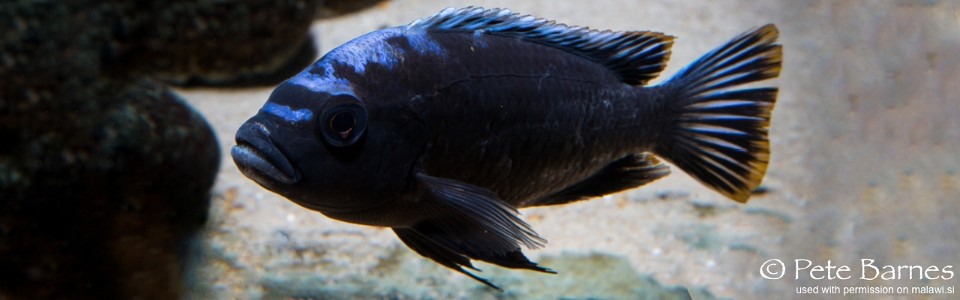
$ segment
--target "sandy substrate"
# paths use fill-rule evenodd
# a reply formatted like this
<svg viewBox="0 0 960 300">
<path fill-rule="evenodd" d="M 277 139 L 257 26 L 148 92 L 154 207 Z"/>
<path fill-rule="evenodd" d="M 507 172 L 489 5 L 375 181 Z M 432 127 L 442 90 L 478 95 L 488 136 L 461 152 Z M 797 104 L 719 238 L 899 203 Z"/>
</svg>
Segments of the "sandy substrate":
<svg viewBox="0 0 960 300">
<path fill-rule="evenodd" d="M 748 29 L 768 23 L 778 24 L 786 58 L 780 79 L 770 82 L 782 88 L 771 126 L 772 160 L 765 182 L 766 191 L 742 206 L 711 192 L 677 169 L 667 178 L 632 191 L 570 205 L 522 210 L 523 217 L 549 242 L 545 249 L 530 252 L 531 259 L 558 259 L 595 254 L 607 256 L 665 287 L 688 288 L 694 295 L 742 298 L 805 298 L 796 289 L 802 286 L 958 286 L 960 278 L 919 279 L 901 275 L 898 280 L 873 279 L 861 270 L 861 259 L 875 259 L 875 265 L 906 265 L 935 266 L 960 265 L 960 173 L 960 100 L 960 58 L 960 5 L 950 1 L 854 2 L 746 1 L 567 1 L 460 1 L 442 2 L 397 0 L 348 16 L 316 22 L 312 28 L 322 52 L 379 27 L 405 24 L 450 6 L 508 7 L 515 11 L 598 29 L 661 31 L 677 37 L 666 76 L 723 42 Z M 610 298 L 644 293 L 610 294 L 590 282 L 617 281 L 623 270 L 597 267 L 551 275 L 502 270 L 483 264 L 484 274 L 509 291 L 501 295 L 416 255 L 403 247 L 390 230 L 341 223 L 300 207 L 242 177 L 228 157 L 236 128 L 259 109 L 272 89 L 195 89 L 178 91 L 215 126 L 224 156 L 210 218 L 193 273 L 190 295 L 205 298 L 361 297 L 365 295 L 402 298 L 447 297 L 512 298 L 602 295 Z M 795 259 L 808 259 L 815 264 L 849 265 L 851 279 L 815 280 L 806 272 L 795 273 Z M 760 267 L 771 258 L 785 262 L 786 277 L 766 280 Z"/>
</svg>

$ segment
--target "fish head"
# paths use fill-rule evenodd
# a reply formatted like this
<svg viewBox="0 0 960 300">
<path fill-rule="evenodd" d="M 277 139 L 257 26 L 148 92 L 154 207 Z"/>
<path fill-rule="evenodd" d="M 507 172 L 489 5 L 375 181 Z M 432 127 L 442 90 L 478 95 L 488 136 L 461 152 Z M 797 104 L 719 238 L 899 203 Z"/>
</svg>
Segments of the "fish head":
<svg viewBox="0 0 960 300">
<path fill-rule="evenodd" d="M 335 212 L 340 213 L 361 211 L 395 199 L 408 182 L 419 146 L 410 143 L 396 133 L 397 127 L 387 120 L 391 114 L 363 99 L 348 84 L 315 82 L 306 85 L 294 78 L 278 86 L 258 113 L 241 125 L 236 135 L 236 145 L 230 150 L 234 161 L 242 173 L 264 187 L 293 201 L 302 206 L 325 213 Z"/>
</svg>

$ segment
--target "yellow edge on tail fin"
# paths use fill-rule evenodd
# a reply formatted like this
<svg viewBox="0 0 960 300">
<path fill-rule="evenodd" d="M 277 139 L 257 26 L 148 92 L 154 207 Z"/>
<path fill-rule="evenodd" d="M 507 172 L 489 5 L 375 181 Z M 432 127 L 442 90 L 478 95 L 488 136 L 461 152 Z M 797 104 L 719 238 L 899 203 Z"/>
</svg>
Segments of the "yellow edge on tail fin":
<svg viewBox="0 0 960 300">
<path fill-rule="evenodd" d="M 743 203 L 747 202 L 752 192 L 761 185 L 769 164 L 770 156 L 770 145 L 768 133 L 774 105 L 770 105 L 760 116 L 764 121 L 760 127 L 765 129 L 763 139 L 755 142 L 755 146 L 758 150 L 756 153 L 756 160 L 750 163 L 751 171 L 750 176 L 747 180 L 748 187 L 741 190 L 737 193 L 726 196 L 738 202 Z M 767 62 L 774 66 L 764 70 L 764 76 L 772 78 L 778 77 L 782 68 L 782 46 L 777 45 L 769 50 L 765 56 Z M 775 42 L 779 35 L 779 32 L 776 26 L 772 24 L 767 24 L 759 29 L 762 42 L 771 44 Z M 773 103 L 775 102 L 777 95 L 774 95 Z"/>
</svg>

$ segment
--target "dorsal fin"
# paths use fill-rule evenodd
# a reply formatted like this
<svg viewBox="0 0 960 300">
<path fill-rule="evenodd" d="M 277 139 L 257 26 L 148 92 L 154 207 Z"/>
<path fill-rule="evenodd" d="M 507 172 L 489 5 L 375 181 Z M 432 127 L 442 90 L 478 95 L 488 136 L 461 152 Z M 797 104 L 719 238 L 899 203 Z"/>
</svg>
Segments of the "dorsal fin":
<svg viewBox="0 0 960 300">
<path fill-rule="evenodd" d="M 620 32 L 592 30 L 586 27 L 570 26 L 553 21 L 526 15 L 520 15 L 507 9 L 487 9 L 476 7 L 468 7 L 459 9 L 448 8 L 435 15 L 415 21 L 408 25 L 407 29 L 437 32 L 478 32 L 486 34 L 515 37 L 528 41 L 557 48 L 587 58 L 604 65 L 618 74 L 626 84 L 642 85 L 659 74 L 664 68 L 670 53 L 673 37 L 661 33 L 645 31 L 632 31 Z"/>
</svg>

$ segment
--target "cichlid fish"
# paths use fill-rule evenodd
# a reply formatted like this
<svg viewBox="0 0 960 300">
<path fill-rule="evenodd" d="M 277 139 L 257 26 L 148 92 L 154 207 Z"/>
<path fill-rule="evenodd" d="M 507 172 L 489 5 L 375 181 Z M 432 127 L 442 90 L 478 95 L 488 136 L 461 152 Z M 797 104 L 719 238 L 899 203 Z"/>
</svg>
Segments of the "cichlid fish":
<svg viewBox="0 0 960 300">
<path fill-rule="evenodd" d="M 597 31 L 497 9 L 468 8 L 447 10 L 404 26 L 374 31 L 336 48 L 301 73 L 278 86 L 258 113 L 239 128 L 231 155 L 241 171 L 262 186 L 302 206 L 341 221 L 392 228 L 401 241 L 417 253 L 499 290 L 498 286 L 463 269 L 472 268 L 471 259 L 508 267 L 555 273 L 527 259 L 520 248 L 536 249 L 547 242 L 517 215 L 518 208 L 569 203 L 642 186 L 670 173 L 660 159 L 669 161 L 710 188 L 738 202 L 745 202 L 763 178 L 769 159 L 768 128 L 778 88 L 740 86 L 778 76 L 781 65 L 781 46 L 774 43 L 779 33 L 773 24 L 744 33 L 700 58 L 668 80 L 652 87 L 646 84 L 664 69 L 674 37 L 650 31 Z"/>
</svg>

